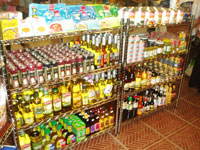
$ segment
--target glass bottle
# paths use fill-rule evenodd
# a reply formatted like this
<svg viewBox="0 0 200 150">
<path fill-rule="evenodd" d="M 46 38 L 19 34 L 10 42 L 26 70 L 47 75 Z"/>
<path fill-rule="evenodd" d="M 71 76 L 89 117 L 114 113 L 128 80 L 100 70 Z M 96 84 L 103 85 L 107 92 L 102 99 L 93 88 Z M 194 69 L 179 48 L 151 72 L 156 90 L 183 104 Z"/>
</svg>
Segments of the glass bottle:
<svg viewBox="0 0 200 150">
<path fill-rule="evenodd" d="M 95 117 L 94 127 L 95 125 L 95 132 L 98 132 L 100 130 L 99 127 L 99 116 L 96 110 L 95 114 L 94 118 Z"/>
<path fill-rule="evenodd" d="M 62 137 L 62 125 L 58 124 L 57 127 L 57 137 L 55 141 L 55 145 L 57 150 L 61 150 L 62 149 L 66 146 L 66 142 L 65 138 Z"/>
<path fill-rule="evenodd" d="M 106 87 L 104 91 L 106 98 L 111 98 L 112 96 L 113 83 L 111 77 L 111 73 L 109 70 L 107 73 L 107 78 Z"/>
<path fill-rule="evenodd" d="M 125 74 L 124 87 L 124 92 L 128 92 L 129 91 L 129 87 L 130 83 L 129 84 L 129 79 L 130 75 L 129 77 L 130 71 L 129 72 L 130 68 L 128 67 L 126 67 L 125 70 Z"/>
<path fill-rule="evenodd" d="M 97 102 L 100 101 L 100 93 L 99 80 L 99 74 L 96 74 L 95 77 L 94 90 L 95 88 L 95 95 L 96 97 L 95 98 Z"/>
<path fill-rule="evenodd" d="M 71 93 L 70 82 L 68 82 L 67 86 L 65 81 L 64 83 L 63 81 L 63 86 L 62 84 L 59 88 L 59 91 L 61 95 L 62 105 L 62 112 L 66 112 L 70 110 L 71 110 L 71 103 L 72 105 L 71 98 Z"/>
<path fill-rule="evenodd" d="M 114 38 L 113 49 L 112 48 L 114 55 L 113 60 L 115 65 L 117 65 L 119 62 L 119 52 L 118 47 L 119 43 L 118 36 L 120 35 L 117 34 L 113 36 L 115 37 Z"/>
<path fill-rule="evenodd" d="M 85 117 L 86 131 L 86 135 L 87 137 L 90 136 L 90 128 L 91 124 L 90 126 L 90 120 L 88 114 L 86 114 Z"/>
<path fill-rule="evenodd" d="M 139 96 L 139 100 L 138 104 L 137 115 L 140 116 L 143 114 L 143 107 L 142 96 Z"/>
<path fill-rule="evenodd" d="M 95 116 L 93 112 L 91 113 L 90 114 L 90 134 L 94 134 L 95 132 Z"/>
<path fill-rule="evenodd" d="M 104 115 L 103 110 L 100 110 L 100 114 L 99 125 L 100 130 L 103 130 L 105 128 Z"/>
<path fill-rule="evenodd" d="M 45 124 L 41 124 L 43 125 L 40 125 L 40 131 L 42 138 L 42 144 L 44 147 L 45 141 L 46 143 L 45 132 Z"/>
<path fill-rule="evenodd" d="M 109 126 L 114 126 L 114 114 L 113 105 L 110 106 L 109 115 Z"/>
<path fill-rule="evenodd" d="M 54 119 L 51 123 L 52 132 L 51 135 L 51 139 L 54 144 L 57 137 L 57 129 L 56 131 L 57 121 L 55 120 Z"/>
<path fill-rule="evenodd" d="M 53 88 L 52 101 L 53 99 L 53 107 L 54 115 L 58 115 L 61 114 L 62 106 L 61 98 L 59 94 L 58 93 L 58 88 Z"/>
<path fill-rule="evenodd" d="M 32 112 L 30 108 L 27 104 L 27 107 L 26 105 L 23 113 L 23 116 L 25 124 L 29 125 L 30 124 L 34 123 L 34 115 L 33 110 Z"/>
<path fill-rule="evenodd" d="M 64 138 L 65 138 L 67 146 L 68 145 L 72 143 L 76 142 L 76 138 L 75 134 L 72 133 L 72 123 L 68 118 L 67 120 L 67 126 L 68 132 L 65 136 Z"/>
<path fill-rule="evenodd" d="M 113 35 L 112 34 L 108 36 L 108 40 L 107 51 L 107 62 L 108 66 L 112 66 L 113 64 L 113 60 L 114 54 L 112 49 Z"/>
<path fill-rule="evenodd" d="M 73 97 L 72 98 L 73 104 L 73 108 L 77 108 L 82 106 L 82 102 L 81 91 L 81 87 L 80 82 L 79 82 L 75 79 L 73 79 L 72 82 L 72 93 Z"/>
<path fill-rule="evenodd" d="M 128 114 L 127 103 L 127 98 L 125 98 L 123 102 L 122 109 L 122 121 L 128 120 L 127 119 Z"/>
<path fill-rule="evenodd" d="M 86 84 L 83 84 L 82 87 L 82 94 L 81 92 L 82 96 L 82 105 L 84 106 L 88 105 L 89 101 L 88 103 L 88 93 Z"/>
<path fill-rule="evenodd" d="M 44 144 L 44 150 L 55 150 L 55 146 L 53 142 L 51 141 L 50 134 L 50 130 L 48 127 L 46 130 L 45 128 L 45 132 L 46 142 Z"/>
<path fill-rule="evenodd" d="M 72 71 L 71 70 L 71 59 L 68 57 L 66 57 L 64 62 L 65 64 L 65 76 L 70 76 Z"/>
<path fill-rule="evenodd" d="M 128 112 L 127 119 L 131 119 L 133 116 L 133 100 L 131 96 L 129 96 L 128 99 L 127 108 Z"/>
<path fill-rule="evenodd" d="M 89 104 L 93 104 L 95 101 L 95 89 L 93 85 L 93 79 L 92 82 L 88 83 L 88 100 Z"/>
<path fill-rule="evenodd" d="M 13 109 L 16 121 L 17 124 L 17 128 L 20 128 L 23 124 L 23 119 L 22 115 L 17 107 L 17 104 L 14 100 L 13 102 Z"/>
<path fill-rule="evenodd" d="M 144 63 L 143 70 L 141 74 L 141 84 L 142 88 L 146 88 L 147 86 L 147 74 L 146 67 L 146 63 Z"/>
<path fill-rule="evenodd" d="M 105 111 L 104 124 L 105 128 L 109 127 L 109 113 L 107 109 Z"/>
<path fill-rule="evenodd" d="M 30 135 L 31 141 L 31 145 L 33 150 L 41 150 L 43 145 L 42 144 L 42 137 L 38 131 L 37 132 L 36 128 L 33 128 L 33 130 Z"/>
<path fill-rule="evenodd" d="M 96 44 L 94 45 L 96 45 L 95 49 L 96 47 L 95 54 L 95 65 L 97 69 L 101 68 L 102 55 L 100 49 L 99 43 L 99 39 L 100 38 L 96 37 Z"/>
<path fill-rule="evenodd" d="M 103 67 L 107 67 L 107 58 L 106 45 L 106 38 L 107 37 L 103 36 L 102 41 L 102 51 L 101 49 L 102 53 L 101 65 L 102 69 Z"/>
<path fill-rule="evenodd" d="M 101 79 L 99 87 L 100 87 L 100 99 L 103 100 L 105 99 L 105 96 L 104 91 L 106 86 L 105 83 L 105 74 L 104 71 L 101 75 Z"/>
<path fill-rule="evenodd" d="M 137 115 L 138 103 L 138 99 L 137 101 L 138 97 L 137 95 L 134 95 L 133 106 L 133 117 L 136 117 Z"/>
<path fill-rule="evenodd" d="M 129 87 L 129 91 L 133 91 L 134 89 L 135 84 L 135 80 L 134 67 L 131 67 L 130 70 L 130 74 Z"/>
<path fill-rule="evenodd" d="M 138 65 L 135 76 L 135 90 L 139 90 L 141 86 L 141 75 L 140 64 L 138 64 Z"/>
<path fill-rule="evenodd" d="M 117 75 L 117 70 L 114 69 L 113 72 L 112 76 L 113 88 L 113 92 L 112 90 L 113 96 L 116 96 L 118 92 L 118 88 Z"/>
<path fill-rule="evenodd" d="M 44 115 L 43 112 L 43 107 L 40 97 L 39 99 L 39 95 L 37 91 L 35 91 L 34 94 L 34 99 L 35 97 L 33 104 L 34 116 L 36 121 L 40 121 L 43 120 Z"/>
<path fill-rule="evenodd" d="M 52 100 L 52 96 L 48 94 L 48 90 L 46 87 L 44 90 L 44 94 L 41 99 L 42 100 L 43 108 L 44 118 L 48 118 L 53 116 L 53 111 Z"/>
</svg>

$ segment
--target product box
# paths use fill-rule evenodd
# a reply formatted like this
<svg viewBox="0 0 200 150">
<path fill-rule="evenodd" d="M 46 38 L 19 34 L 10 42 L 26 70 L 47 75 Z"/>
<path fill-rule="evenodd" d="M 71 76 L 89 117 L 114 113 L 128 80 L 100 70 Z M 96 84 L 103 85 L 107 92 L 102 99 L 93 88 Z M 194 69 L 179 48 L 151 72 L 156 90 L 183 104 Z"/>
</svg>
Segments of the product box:
<svg viewBox="0 0 200 150">
<path fill-rule="evenodd" d="M 18 25 L 19 23 L 18 27 L 19 35 L 22 39 L 22 37 L 28 37 L 36 35 L 34 33 L 33 27 L 32 29 L 31 19 L 29 18 L 27 18 L 23 20 L 19 20 Z"/>
<path fill-rule="evenodd" d="M 43 35 L 47 35 L 50 34 L 49 27 L 48 27 L 46 22 L 45 19 L 46 18 L 39 17 L 37 18 L 30 18 L 33 30 L 35 35 L 39 36 Z"/>
<path fill-rule="evenodd" d="M 8 40 L 12 39 L 19 38 L 18 29 L 18 20 L 16 19 L 1 19 L 0 22 L 0 37 L 4 40 Z"/>
<path fill-rule="evenodd" d="M 5 12 L 0 12 L 0 19 L 16 19 L 20 20 L 23 19 L 22 12 L 16 11 L 9 11 Z"/>
</svg>

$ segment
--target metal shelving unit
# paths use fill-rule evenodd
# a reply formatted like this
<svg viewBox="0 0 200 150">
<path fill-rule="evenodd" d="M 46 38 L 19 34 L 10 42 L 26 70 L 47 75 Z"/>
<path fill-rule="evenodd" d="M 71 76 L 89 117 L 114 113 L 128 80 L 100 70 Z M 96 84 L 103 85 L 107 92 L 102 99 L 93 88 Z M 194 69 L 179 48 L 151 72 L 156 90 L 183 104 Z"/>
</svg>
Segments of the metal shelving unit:
<svg viewBox="0 0 200 150">
<path fill-rule="evenodd" d="M 121 47 L 119 50 L 119 64 L 99 69 L 97 69 L 91 72 L 87 73 L 78 74 L 69 76 L 59 80 L 37 85 L 33 86 L 14 88 L 11 87 L 9 83 L 8 77 L 8 73 L 6 69 L 6 65 L 3 66 L 4 70 L 4 77 L 6 81 L 6 86 L 8 95 L 9 111 L 11 117 L 14 121 L 12 127 L 14 134 L 15 145 L 19 147 L 18 132 L 21 130 L 27 130 L 37 126 L 44 123 L 47 123 L 52 120 L 56 120 L 62 117 L 77 113 L 86 110 L 107 104 L 112 102 L 116 104 L 115 119 L 115 125 L 98 132 L 88 137 L 82 141 L 73 143 L 74 144 L 68 145 L 64 148 L 67 149 L 73 147 L 78 144 L 82 143 L 90 139 L 92 139 L 107 132 L 111 130 L 115 130 L 115 134 L 117 134 L 117 130 L 119 111 L 120 106 L 119 100 L 120 102 L 120 84 L 119 79 L 121 75 L 121 58 L 122 54 L 121 51 Z M 37 122 L 32 123 L 34 124 L 29 125 L 25 125 L 19 128 L 20 129 L 17 128 L 16 119 L 14 116 L 13 107 L 11 100 L 11 95 L 18 92 L 21 92 L 26 89 L 33 89 L 37 88 L 41 86 L 50 85 L 54 85 L 60 83 L 64 81 L 68 81 L 75 78 L 80 78 L 85 77 L 89 75 L 93 75 L 99 73 L 106 72 L 114 69 L 118 70 L 118 79 L 117 84 L 118 88 L 117 92 L 112 98 L 106 99 L 84 107 L 74 109 L 53 117 L 44 119 L 44 120 Z M 120 34 L 120 29 L 122 28 L 114 28 L 110 29 L 106 29 L 93 31 L 86 31 L 76 32 L 65 34 L 57 34 L 42 36 L 38 36 L 26 38 L 17 39 L 4 41 L 0 41 L 0 51 L 3 57 L 4 62 L 5 65 L 6 64 L 6 58 L 4 54 L 5 51 L 11 51 L 11 49 L 12 45 L 17 44 L 18 44 L 25 48 L 30 47 L 30 42 L 44 41 L 46 40 L 59 39 L 60 43 L 65 43 L 75 37 L 80 36 L 83 34 L 88 34 L 103 33 L 107 32 L 116 33 Z"/>
<path fill-rule="evenodd" d="M 125 45 L 123 45 L 123 54 L 124 52 L 123 60 L 124 60 L 122 68 L 122 74 L 121 94 L 120 111 L 118 129 L 118 134 L 120 131 L 120 126 L 125 124 L 131 121 L 140 119 L 141 118 L 145 117 L 159 111 L 167 108 L 170 106 L 174 106 L 178 107 L 178 101 L 180 97 L 181 93 L 182 86 L 183 82 L 184 74 L 186 66 L 188 60 L 191 42 L 191 35 L 193 27 L 193 23 L 194 19 L 192 19 L 192 22 L 185 23 L 179 24 L 158 25 L 150 26 L 131 26 L 130 24 L 130 20 L 128 19 L 124 29 L 123 32 L 125 38 L 122 39 L 125 41 L 123 41 Z M 122 114 L 123 110 L 122 107 L 124 99 L 127 96 L 142 92 L 146 90 L 161 84 L 153 85 L 149 87 L 142 89 L 136 90 L 132 92 L 125 93 L 123 89 L 124 88 L 125 74 L 125 69 L 128 65 L 128 67 L 142 63 L 146 62 L 150 62 L 161 59 L 170 57 L 171 56 L 184 56 L 184 63 L 182 73 L 180 76 L 170 81 L 164 82 L 166 83 L 161 83 L 162 84 L 163 84 L 171 82 L 175 82 L 179 81 L 180 83 L 180 85 L 178 90 L 177 99 L 172 102 L 171 104 L 164 106 L 161 107 L 153 111 L 148 113 L 141 116 L 136 116 L 136 117 L 126 121 L 122 122 Z M 149 59 L 133 63 L 129 64 L 127 64 L 126 59 L 127 61 L 127 56 L 128 40 L 129 34 L 138 29 L 139 28 L 159 28 L 162 26 L 171 26 L 169 27 L 181 26 L 190 26 L 189 38 L 188 40 L 186 52 L 180 52 L 173 54 L 167 55 L 160 57 L 155 58 L 153 59 Z"/>
</svg>

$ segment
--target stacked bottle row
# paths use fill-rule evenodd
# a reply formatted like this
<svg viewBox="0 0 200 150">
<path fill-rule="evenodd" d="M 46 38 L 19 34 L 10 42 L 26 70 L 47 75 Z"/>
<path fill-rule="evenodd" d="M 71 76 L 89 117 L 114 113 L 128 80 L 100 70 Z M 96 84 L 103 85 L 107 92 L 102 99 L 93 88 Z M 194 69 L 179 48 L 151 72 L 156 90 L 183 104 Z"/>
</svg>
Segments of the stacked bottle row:
<svg viewBox="0 0 200 150">
<path fill-rule="evenodd" d="M 86 73 L 90 72 L 96 69 L 102 68 L 113 65 L 118 64 L 119 57 L 119 53 L 118 49 L 119 45 L 119 34 L 114 35 L 109 33 L 104 33 L 106 34 L 84 35 L 83 34 L 81 42 L 79 37 L 74 41 L 66 44 L 66 46 L 62 45 L 51 45 L 23 50 L 14 51 L 10 52 L 6 52 L 7 60 L 7 66 L 10 76 L 10 82 L 13 88 L 17 88 L 21 86 L 26 87 L 29 85 L 33 85 L 40 84 L 45 82 L 54 81 L 68 77 L 71 75 Z"/>
<path fill-rule="evenodd" d="M 33 123 L 36 121 L 40 121 L 47 118 L 64 113 L 73 109 L 82 107 L 116 96 L 117 92 L 117 80 L 116 76 L 117 74 L 117 70 L 111 71 L 106 72 L 108 73 L 104 73 L 89 76 L 84 79 L 80 78 L 76 80 L 75 78 L 71 81 L 62 83 L 62 84 L 45 87 L 41 87 L 38 89 L 31 89 L 25 90 L 21 93 L 13 94 L 12 98 L 13 106 L 17 123 L 17 127 L 19 128 L 24 124 L 28 125 Z"/>
<path fill-rule="evenodd" d="M 64 148 L 66 145 L 70 145 L 71 143 L 78 142 L 93 134 L 112 126 L 114 126 L 114 120 L 115 118 L 113 105 L 108 105 L 108 107 L 103 106 L 74 115 L 69 115 L 71 116 L 60 118 L 59 121 L 55 121 L 57 120 L 52 121 L 47 124 L 43 124 L 31 130 L 30 134 L 26 133 L 22 130 L 20 131 L 19 138 L 20 147 L 21 149 L 38 150 L 45 149 L 43 150 L 51 149 L 51 150 Z"/>
<path fill-rule="evenodd" d="M 164 106 L 171 103 L 171 101 L 175 99 L 176 95 L 176 93 L 175 84 L 169 83 L 170 84 L 166 84 L 159 86 L 155 86 L 154 88 L 150 89 L 147 90 L 136 95 L 125 97 L 125 99 L 123 102 L 123 106 L 122 121 L 133 118 L 133 117 L 140 116 L 147 113 L 157 109 L 159 107 Z"/>
<path fill-rule="evenodd" d="M 172 58 L 163 59 L 159 61 L 150 62 L 136 65 L 135 66 L 127 67 L 125 69 L 125 78 L 124 91 L 127 92 L 138 90 L 141 88 L 146 88 L 152 86 L 156 84 L 167 82 L 176 78 L 181 74 L 182 68 L 183 59 L 179 57 L 170 57 Z"/>
<path fill-rule="evenodd" d="M 180 52 L 184 52 L 186 49 L 186 42 L 185 37 L 186 39 L 186 34 L 183 32 L 179 33 L 179 35 L 175 35 L 171 33 L 151 32 L 151 34 L 148 34 L 130 35 L 128 41 L 127 58 L 127 62 L 128 64 L 144 60 L 154 59 L 155 58 L 163 56 L 166 56 L 170 54 L 174 54 Z"/>
</svg>

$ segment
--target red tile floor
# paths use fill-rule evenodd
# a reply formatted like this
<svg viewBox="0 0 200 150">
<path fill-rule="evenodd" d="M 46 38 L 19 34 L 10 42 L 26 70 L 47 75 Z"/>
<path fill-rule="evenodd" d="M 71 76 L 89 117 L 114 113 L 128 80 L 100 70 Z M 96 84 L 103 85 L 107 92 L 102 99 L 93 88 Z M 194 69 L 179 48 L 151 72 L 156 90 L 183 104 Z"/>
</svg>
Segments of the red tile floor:
<svg viewBox="0 0 200 150">
<path fill-rule="evenodd" d="M 75 150 L 200 150 L 200 93 L 197 92 L 197 89 L 191 88 L 188 87 L 188 79 L 185 79 L 183 83 L 183 91 L 180 98 L 178 108 L 176 109 L 173 107 L 155 113 L 142 119 L 135 121 L 129 121 L 126 125 L 122 126 L 120 133 L 116 136 L 113 135 L 112 132 L 108 132 L 108 133 L 93 139 L 72 149 Z"/>
</svg>

